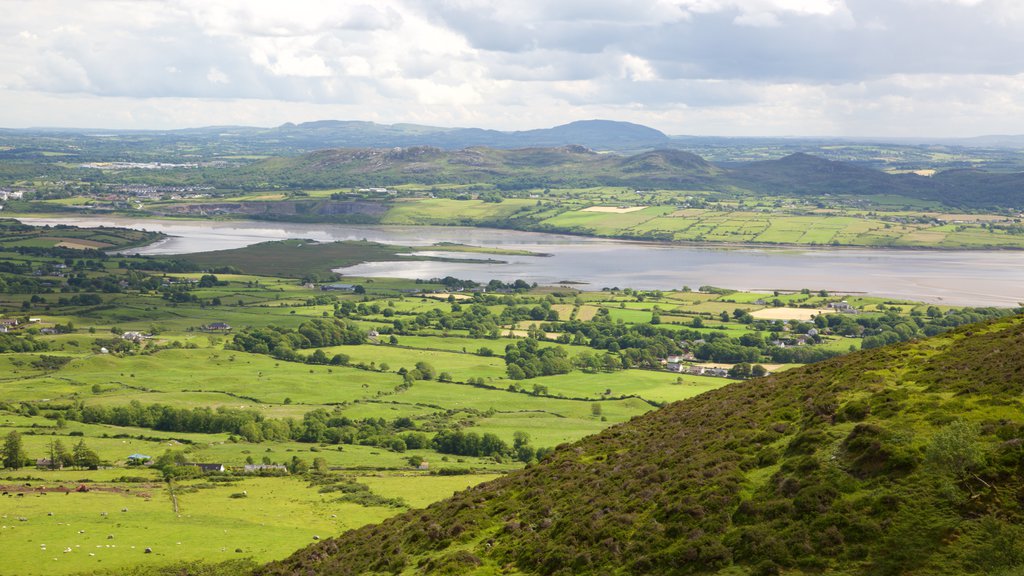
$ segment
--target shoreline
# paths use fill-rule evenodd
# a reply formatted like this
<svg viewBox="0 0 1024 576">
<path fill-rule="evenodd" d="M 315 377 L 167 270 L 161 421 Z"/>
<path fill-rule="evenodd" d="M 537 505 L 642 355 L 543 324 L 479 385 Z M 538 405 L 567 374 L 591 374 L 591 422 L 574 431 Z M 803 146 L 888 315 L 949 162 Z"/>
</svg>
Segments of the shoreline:
<svg viewBox="0 0 1024 576">
<path fill-rule="evenodd" d="M 246 218 L 202 218 L 168 217 L 147 215 L 136 218 L 125 214 L 86 215 L 79 213 L 72 215 L 60 216 L 37 214 L 4 216 L 24 223 L 35 224 L 35 222 L 25 222 L 25 219 L 51 221 L 64 219 L 73 220 L 110 219 L 135 219 L 136 223 L 145 221 L 238 223 L 327 225 L 334 226 L 369 226 L 387 228 L 456 228 L 501 231 L 509 230 L 519 232 L 551 235 L 602 241 L 609 241 L 661 246 L 681 246 L 711 249 L 752 249 L 829 251 L 840 250 L 914 251 L 943 253 L 1024 252 L 1024 246 L 946 247 L 942 246 L 825 244 L 807 244 L 760 242 L 726 242 L 683 240 L 665 240 L 643 239 L 630 236 L 607 236 L 586 234 L 568 231 L 486 226 L 477 226 L 434 224 L 395 224 L 316 222 L 269 220 Z M 527 255 L 510 253 L 515 251 L 490 252 L 499 255 Z M 528 255 L 545 257 L 551 254 L 537 253 Z M 137 247 L 156 246 L 155 242 Z"/>
</svg>

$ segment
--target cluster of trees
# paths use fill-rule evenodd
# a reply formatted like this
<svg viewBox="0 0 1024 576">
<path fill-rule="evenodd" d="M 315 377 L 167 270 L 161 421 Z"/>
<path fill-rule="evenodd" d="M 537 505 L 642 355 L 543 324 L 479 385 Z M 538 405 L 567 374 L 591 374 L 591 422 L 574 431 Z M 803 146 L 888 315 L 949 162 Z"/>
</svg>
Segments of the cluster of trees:
<svg viewBox="0 0 1024 576">
<path fill-rule="evenodd" d="M 491 292 L 512 290 L 513 291 L 521 291 L 529 289 L 536 286 L 536 283 L 531 284 L 521 279 L 506 283 L 495 279 L 490 280 L 487 284 L 483 285 L 475 281 L 456 278 L 451 276 L 447 276 L 442 278 L 433 278 L 425 281 L 429 283 L 441 284 L 450 289 L 459 289 L 470 290 L 484 287 L 487 291 Z"/>
<path fill-rule="evenodd" d="M 0 353 L 13 352 L 29 352 L 44 351 L 48 349 L 48 344 L 45 342 L 36 341 L 32 335 L 28 334 L 4 333 L 0 333 Z"/>
<path fill-rule="evenodd" d="M 895 310 L 889 310 L 881 317 L 857 318 L 856 323 L 863 327 L 863 337 L 862 348 L 869 349 L 921 337 L 933 336 L 962 325 L 983 321 L 989 319 L 1008 316 L 1019 313 L 1022 309 L 982 308 L 965 308 L 944 313 L 937 307 L 931 306 L 923 313 L 912 313 L 909 318 L 902 316 Z"/>
<path fill-rule="evenodd" d="M 422 429 L 409 417 L 354 419 L 343 415 L 340 408 L 332 411 L 321 408 L 306 413 L 301 420 L 292 418 L 268 419 L 255 410 L 243 410 L 221 407 L 215 410 L 200 408 L 186 409 L 159 404 L 145 405 L 133 400 L 128 406 L 111 406 L 77 405 L 61 414 L 67 419 L 81 422 L 145 428 L 175 432 L 200 433 L 230 433 L 250 442 L 281 441 L 375 446 L 401 452 L 411 449 L 434 449 L 443 453 L 472 456 L 492 456 L 513 457 L 529 462 L 538 452 L 529 445 L 529 437 L 519 432 L 512 447 L 493 434 L 478 435 L 461 431 L 444 431 L 431 438 L 429 427 Z"/>
<path fill-rule="evenodd" d="M 688 338 L 701 338 L 701 332 L 687 330 L 675 331 L 650 325 L 628 325 L 611 321 L 606 308 L 602 308 L 592 321 L 586 322 L 575 320 L 562 324 L 563 340 L 567 343 L 580 344 L 619 355 L 623 367 L 658 367 L 660 358 L 682 352 L 677 340 Z"/>
<path fill-rule="evenodd" d="M 486 306 L 479 304 L 472 304 L 468 308 L 454 303 L 452 312 L 446 312 L 436 308 L 409 318 L 398 318 L 392 321 L 392 332 L 396 334 L 406 334 L 427 328 L 435 328 L 441 330 L 467 330 L 470 336 L 476 338 L 497 338 L 501 335 L 497 319 Z M 388 316 L 387 309 L 384 315 Z"/>
<path fill-rule="evenodd" d="M 165 258 L 153 258 L 144 256 L 129 260 L 120 260 L 118 263 L 119 268 L 126 269 L 153 271 L 167 273 L 188 273 L 200 271 L 200 267 L 196 264 L 183 259 Z"/>
<path fill-rule="evenodd" d="M 73 466 L 84 469 L 96 469 L 100 463 L 100 459 L 97 453 L 85 444 L 84 439 L 79 441 L 70 451 L 65 447 L 62 441 L 58 439 L 50 442 L 48 452 L 49 468 L 54 469 Z M 4 468 L 19 469 L 31 461 L 25 450 L 20 434 L 16 431 L 10 431 L 6 437 L 0 455 Z"/>
<path fill-rule="evenodd" d="M 65 419 L 82 422 L 144 428 L 175 432 L 204 433 L 230 433 L 243 435 L 247 426 L 262 426 L 264 419 L 262 414 L 254 410 L 242 410 L 220 406 L 215 410 L 205 407 L 188 409 L 162 404 L 153 404 L 145 405 L 134 399 L 127 405 L 113 406 L 76 404 L 64 412 Z M 273 435 L 281 440 L 290 438 L 290 430 L 288 435 Z M 268 431 L 272 432 L 274 428 L 271 424 Z"/>
<path fill-rule="evenodd" d="M 435 450 L 441 453 L 466 456 L 503 458 L 510 457 L 523 462 L 529 462 L 535 459 L 541 459 L 553 450 L 548 448 L 533 448 L 530 437 L 526 432 L 518 431 L 514 432 L 514 439 L 511 447 L 494 433 L 485 433 L 481 435 L 474 432 L 466 432 L 462 430 L 442 430 L 435 435 L 431 445 Z"/>
<path fill-rule="evenodd" d="M 298 329 L 272 326 L 264 328 L 247 328 L 235 334 L 231 343 L 226 347 L 251 353 L 266 354 L 285 360 L 292 361 L 302 359 L 294 350 L 331 346 L 364 344 L 367 337 L 363 330 L 354 325 L 339 319 L 313 319 L 299 325 Z"/>
<path fill-rule="evenodd" d="M 506 370 L 509 378 L 515 380 L 520 380 L 534 377 L 568 373 L 572 370 L 573 365 L 564 349 L 556 346 L 550 347 L 541 347 L 536 339 L 528 338 L 506 346 L 505 353 Z"/>
</svg>

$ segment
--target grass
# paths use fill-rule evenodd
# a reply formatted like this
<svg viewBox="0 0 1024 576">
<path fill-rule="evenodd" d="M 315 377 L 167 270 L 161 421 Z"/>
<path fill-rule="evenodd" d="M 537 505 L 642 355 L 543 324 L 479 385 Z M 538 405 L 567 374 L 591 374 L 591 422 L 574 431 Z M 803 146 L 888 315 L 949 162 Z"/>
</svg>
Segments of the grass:
<svg viewBox="0 0 1024 576">
<path fill-rule="evenodd" d="M 174 513 L 167 490 L 161 482 L 132 485 L 125 493 L 120 485 L 100 484 L 87 493 L 14 496 L 0 498 L 0 514 L 3 518 L 4 560 L 0 573 L 30 575 L 70 574 L 138 565 L 160 565 L 185 560 L 218 561 L 248 556 L 260 562 L 280 558 L 313 541 L 315 535 L 325 536 L 385 519 L 401 510 L 392 508 L 368 507 L 340 501 L 318 492 L 299 478 L 246 478 L 228 485 L 219 485 L 188 491 L 204 482 L 197 481 L 182 483 L 178 489 L 179 514 Z M 418 483 L 419 503 L 436 500 L 450 493 L 450 487 Z M 482 478 L 460 478 L 466 485 Z M 247 498 L 230 498 L 245 490 Z M 392 491 L 404 491 L 396 485 Z M 415 479 L 402 479 L 411 484 Z M 118 492 L 103 491 L 108 487 Z"/>
<path fill-rule="evenodd" d="M 573 397 L 600 399 L 606 397 L 637 396 L 645 400 L 661 403 L 682 400 L 712 389 L 716 389 L 729 383 L 728 379 L 699 376 L 683 375 L 662 371 L 630 370 L 626 379 L 621 373 L 598 373 L 594 374 L 576 373 L 566 376 L 536 378 L 536 383 L 547 385 L 552 393 Z"/>
<path fill-rule="evenodd" d="M 609 237 L 640 237 L 660 240 L 768 244 L 963 248 L 1002 247 L 1024 247 L 1022 239 L 1004 232 L 982 229 L 979 220 L 960 224 L 922 223 L 914 221 L 917 215 L 933 215 L 923 212 L 868 213 L 845 210 L 830 210 L 808 215 L 804 210 L 765 207 L 761 211 L 708 209 L 691 209 L 676 210 L 667 206 L 653 206 L 643 210 L 624 214 L 603 213 L 569 209 L 542 221 L 544 225 L 557 229 Z M 923 203 L 921 208 L 926 210 L 931 204 Z M 906 221 L 893 221 L 896 217 Z"/>
<path fill-rule="evenodd" d="M 536 202 L 524 199 L 508 199 L 500 203 L 490 203 L 477 200 L 422 199 L 397 201 L 381 220 L 382 224 L 416 225 L 453 224 L 471 225 L 475 223 L 507 219 L 520 209 L 532 206 Z"/>
<path fill-rule="evenodd" d="M 416 315 L 452 314 L 452 303 L 397 292 L 435 286 L 393 279 L 353 279 L 367 294 L 326 293 L 300 286 L 294 278 L 219 273 L 225 284 L 191 291 L 202 303 L 173 304 L 155 292 L 102 293 L 102 305 L 85 307 L 58 306 L 48 293 L 46 303 L 30 302 L 30 294 L 7 294 L 0 302 L 10 315 L 43 317 L 37 327 L 72 322 L 77 328 L 73 334 L 39 336 L 53 354 L 73 358 L 59 370 L 45 371 L 31 365 L 42 353 L 0 353 L 0 435 L 17 429 L 31 458 L 47 455 L 51 441 L 59 439 L 67 448 L 82 440 L 114 469 L 91 471 L 21 471 L 13 474 L 43 478 L 47 484 L 84 480 L 132 490 L 140 486 L 117 478 L 127 474 L 156 479 L 153 470 L 122 468 L 126 455 L 137 452 L 157 456 L 168 450 L 187 450 L 190 460 L 238 466 L 265 458 L 278 463 L 319 458 L 337 474 L 354 477 L 381 496 L 402 498 L 411 505 L 424 505 L 475 483 L 523 467 L 510 459 L 443 455 L 429 449 L 402 450 L 370 445 L 282 441 L 250 443 L 226 433 L 188 433 L 69 421 L 61 428 L 44 414 L 54 408 L 78 403 L 106 406 L 162 404 L 177 408 L 252 409 L 266 418 L 287 419 L 301 431 L 305 414 L 317 409 L 355 420 L 409 418 L 414 429 L 429 436 L 439 429 L 457 427 L 480 434 L 493 433 L 510 444 L 518 431 L 528 433 L 534 447 L 550 447 L 584 438 L 653 410 L 656 406 L 692 397 L 732 383 L 729 379 L 683 376 L 658 369 L 589 374 L 578 371 L 514 382 L 506 377 L 503 353 L 515 338 L 474 338 L 456 320 L 397 335 L 398 345 L 370 344 L 324 348 L 329 357 L 337 352 L 374 369 L 306 364 L 224 349 L 233 336 L 200 332 L 200 325 L 227 321 L 237 332 L 247 327 L 296 327 L 307 319 L 329 317 L 344 303 L 379 307 L 379 313 L 365 308 L 348 320 L 363 330 L 381 329 L 384 343 L 396 318 L 413 327 Z M 182 493 L 183 518 L 165 514 L 169 503 L 161 485 L 141 504 L 127 507 L 148 514 L 132 527 L 136 552 L 122 557 L 120 532 L 117 550 L 104 547 L 93 555 L 62 552 L 67 534 L 50 523 L 32 534 L 19 524 L 14 551 L 31 559 L 42 537 L 61 546 L 58 560 L 38 565 L 39 572 L 62 573 L 126 566 L 133 563 L 252 556 L 260 561 L 278 557 L 309 541 L 311 528 L 323 536 L 395 513 L 395 508 L 363 507 L 328 500 L 297 478 L 242 479 L 234 486 L 218 486 Z M 752 326 L 715 318 L 721 312 L 761 308 L 754 300 L 777 298 L 763 294 L 632 291 L 578 292 L 559 289 L 496 297 L 485 305 L 496 316 L 514 305 L 529 308 L 546 301 L 561 320 L 590 320 L 603 307 L 613 320 L 636 325 L 648 324 L 657 305 L 664 329 L 687 329 L 696 315 L 704 316 L 704 333 L 723 332 L 735 338 L 752 332 Z M 97 338 L 111 338 L 127 329 L 156 333 L 145 347 L 182 345 L 145 354 L 98 354 Z M 416 381 L 406 388 L 396 371 L 422 361 L 451 374 L 456 382 Z M 409 457 L 426 458 L 432 470 L 451 467 L 477 472 L 467 476 L 429 476 L 410 468 Z M 813 294 L 779 294 L 778 299 L 790 306 L 820 306 L 838 297 Z M 292 257 L 296 271 L 325 264 L 294 257 L 312 247 L 297 241 L 272 248 Z M 73 519 L 89 535 L 110 525 L 90 503 L 81 509 L 97 516 Z M 745 235 L 759 224 L 739 214 L 721 221 L 722 230 Z M 117 510 L 111 492 L 95 491 L 95 506 Z M 821 346 L 844 352 L 859 339 L 834 338 Z M 560 346 L 571 356 L 596 351 L 588 347 L 542 342 L 541 347 Z M 859 296 L 847 299 L 856 306 L 876 307 L 885 300 Z M 125 274 L 109 261 L 104 272 L 89 270 L 89 275 Z M 38 564 L 12 564 L 14 573 L 33 573 Z M 151 555 L 137 555 L 138 546 L 152 546 L 153 538 L 159 542 Z M 231 507 L 218 522 L 210 517 L 217 508 Z M 899 303 L 901 316 L 917 308 L 914 303 Z M 231 499 L 231 493 L 247 489 L 248 499 Z M 463 383 L 470 379 L 482 378 L 484 388 Z M 494 357 L 475 354 L 480 347 L 490 348 Z M 27 260 L 37 267 L 47 259 L 35 256 Z M 246 256 L 255 263 L 261 256 L 257 249 Z M 169 550 L 165 539 L 181 533 Z M 172 276 L 198 279 L 199 272 Z M 261 522 L 276 528 L 258 533 Z M 540 322 L 518 321 L 519 329 Z M 2 498 L 1 507 L 18 501 Z M 528 392 L 509 391 L 514 384 Z M 56 496 L 31 496 L 39 501 Z"/>
</svg>

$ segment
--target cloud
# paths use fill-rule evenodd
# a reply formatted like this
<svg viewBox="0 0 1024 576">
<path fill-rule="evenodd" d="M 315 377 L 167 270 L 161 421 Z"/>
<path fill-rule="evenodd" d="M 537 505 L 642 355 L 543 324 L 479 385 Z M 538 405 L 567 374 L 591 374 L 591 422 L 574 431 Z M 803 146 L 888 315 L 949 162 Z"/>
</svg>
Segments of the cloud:
<svg viewBox="0 0 1024 576">
<path fill-rule="evenodd" d="M 1024 63 L 1024 4 L 1014 0 L 759 0 L 521 0 L 388 0 L 339 2 L 247 0 L 92 0 L 8 0 L 0 31 L 0 125 L 15 126 L 48 122 L 130 127 L 299 121 L 330 117 L 516 129 L 552 125 L 576 119 L 606 117 L 649 124 L 670 132 L 736 134 L 868 134 L 890 132 L 950 134 L 991 130 L 1024 132 L 1021 83 Z M 42 106 L 62 106 L 47 116 Z M 952 113 L 943 121 L 941 108 Z"/>
</svg>

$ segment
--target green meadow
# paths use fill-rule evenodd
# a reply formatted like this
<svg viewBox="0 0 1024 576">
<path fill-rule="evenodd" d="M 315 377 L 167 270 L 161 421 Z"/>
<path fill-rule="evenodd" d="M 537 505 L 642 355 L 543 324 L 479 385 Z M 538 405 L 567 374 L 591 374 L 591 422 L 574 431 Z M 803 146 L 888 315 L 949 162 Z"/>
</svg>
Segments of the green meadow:
<svg viewBox="0 0 1024 576">
<path fill-rule="evenodd" d="M 223 253 L 207 263 L 111 256 L 67 260 L 28 229 L 0 239 L 0 253 L 23 272 L 6 275 L 0 315 L 19 322 L 0 337 L 0 442 L 17 435 L 23 458 L 0 472 L 0 535 L 4 544 L 0 574 L 72 574 L 196 560 L 279 559 L 310 542 L 428 504 L 541 459 L 546 452 L 675 401 L 687 399 L 749 376 L 756 364 L 782 369 L 893 339 L 905 339 L 1000 311 L 977 311 L 814 291 L 766 294 L 713 289 L 705 291 L 580 290 L 544 287 L 493 293 L 395 279 L 346 278 L 358 291 L 322 291 L 314 282 L 326 260 L 291 257 L 293 267 L 272 275 L 203 270 L 206 265 L 226 266 Z M 637 227 L 655 221 L 698 217 L 656 207 L 627 213 L 580 212 L 612 235 L 616 226 Z M 235 254 L 271 268 L 290 254 L 313 248 L 292 242 L 256 246 Z M 530 202 L 472 203 L 464 217 L 481 220 L 515 212 Z M 455 201 L 436 199 L 425 212 L 409 201 L 406 222 L 427 223 L 450 212 Z M 799 222 L 806 241 L 827 242 L 842 230 L 810 220 Z M 737 213 L 715 225 L 742 237 L 754 233 L 757 220 Z M 38 461 L 59 453 L 58 447 L 86 455 L 58 470 Z M 811 314 L 843 299 L 855 308 L 850 314 Z M 285 467 L 266 477 L 244 474 L 246 464 Z M 69 229 L 66 238 L 114 242 L 120 233 L 104 231 L 103 240 Z M 711 366 L 734 370 L 734 377 L 689 374 Z M 668 358 L 685 354 L 684 373 L 668 371 Z M 133 465 L 133 453 L 160 460 L 159 466 Z M 224 465 L 225 473 L 205 474 L 193 464 Z M 43 252 L 22 255 L 16 242 L 31 242 Z M 621 189 L 600 192 L 623 200 Z"/>
</svg>

